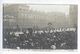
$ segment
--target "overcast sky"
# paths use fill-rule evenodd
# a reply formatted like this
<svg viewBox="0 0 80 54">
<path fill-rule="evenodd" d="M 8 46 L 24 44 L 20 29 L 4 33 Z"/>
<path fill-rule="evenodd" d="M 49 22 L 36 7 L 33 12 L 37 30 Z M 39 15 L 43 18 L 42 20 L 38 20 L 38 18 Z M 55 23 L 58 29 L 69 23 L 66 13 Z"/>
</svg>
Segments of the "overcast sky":
<svg viewBox="0 0 80 54">
<path fill-rule="evenodd" d="M 65 15 L 69 14 L 69 5 L 29 5 L 32 10 L 42 11 L 43 13 L 43 11 L 48 12 L 61 12 L 67 14 Z"/>
</svg>

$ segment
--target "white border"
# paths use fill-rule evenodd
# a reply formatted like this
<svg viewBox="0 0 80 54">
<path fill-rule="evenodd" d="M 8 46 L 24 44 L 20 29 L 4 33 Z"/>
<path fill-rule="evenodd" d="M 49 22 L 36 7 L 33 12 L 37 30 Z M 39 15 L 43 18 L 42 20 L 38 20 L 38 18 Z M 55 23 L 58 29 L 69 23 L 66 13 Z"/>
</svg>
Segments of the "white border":
<svg viewBox="0 0 80 54">
<path fill-rule="evenodd" d="M 79 43 L 80 39 L 79 35 L 80 37 L 79 31 L 80 33 L 80 20 L 79 22 L 80 18 L 80 15 L 79 17 L 80 13 L 80 6 L 79 2 L 80 2 L 79 0 L 0 0 L 1 4 L 0 2 L 0 53 L 3 54 L 38 54 L 36 53 L 41 54 L 41 53 L 45 54 L 45 53 L 50 54 L 48 53 L 53 54 L 55 53 L 56 54 L 60 53 L 58 54 L 71 54 L 71 53 L 75 54 L 79 54 L 80 52 L 79 53 L 80 49 L 80 41 Z M 23 4 L 77 4 L 78 6 L 78 50 L 76 51 L 77 50 L 72 51 L 74 50 L 66 50 L 68 51 L 64 50 L 55 50 L 51 51 L 53 50 L 49 51 L 45 50 L 47 51 L 39 51 L 25 50 L 3 50 L 2 47 L 2 4 L 6 3 L 13 4 L 11 3 L 16 4 L 14 3 Z M 44 53 L 43 53 L 43 52 L 44 52 Z"/>
</svg>

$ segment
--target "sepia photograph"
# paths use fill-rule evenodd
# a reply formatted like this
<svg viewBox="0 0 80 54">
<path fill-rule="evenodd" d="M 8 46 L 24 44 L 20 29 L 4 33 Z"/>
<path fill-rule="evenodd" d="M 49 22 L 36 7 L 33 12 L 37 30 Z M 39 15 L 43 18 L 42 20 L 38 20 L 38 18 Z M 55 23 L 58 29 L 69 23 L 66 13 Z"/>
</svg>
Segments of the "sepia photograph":
<svg viewBox="0 0 80 54">
<path fill-rule="evenodd" d="M 78 26 L 78 22 L 77 24 L 78 18 L 78 5 L 74 4 L 3 4 L 3 42 L 2 46 L 3 44 L 3 49 L 28 49 L 26 50 L 30 49 L 35 50 L 33 49 L 37 50 L 35 49 L 44 50 L 69 50 L 67 49 L 71 50 L 75 50 L 75 49 L 77 50 L 78 45 L 77 41 L 78 31 L 77 33 Z"/>
</svg>

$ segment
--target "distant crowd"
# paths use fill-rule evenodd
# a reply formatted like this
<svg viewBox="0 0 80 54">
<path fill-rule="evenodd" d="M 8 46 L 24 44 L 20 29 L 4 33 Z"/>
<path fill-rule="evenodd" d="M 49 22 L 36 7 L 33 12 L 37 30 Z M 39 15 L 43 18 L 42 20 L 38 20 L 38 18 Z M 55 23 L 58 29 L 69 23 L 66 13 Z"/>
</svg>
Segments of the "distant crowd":
<svg viewBox="0 0 80 54">
<path fill-rule="evenodd" d="M 44 32 L 37 32 L 36 30 L 36 33 L 33 33 L 33 30 L 29 29 L 28 28 L 28 33 L 27 31 L 25 32 L 10 32 L 8 31 L 3 33 L 3 48 L 16 49 L 76 49 L 77 47 L 77 32 L 71 31 L 57 32 L 47 32 L 49 33 L 42 31 Z"/>
</svg>

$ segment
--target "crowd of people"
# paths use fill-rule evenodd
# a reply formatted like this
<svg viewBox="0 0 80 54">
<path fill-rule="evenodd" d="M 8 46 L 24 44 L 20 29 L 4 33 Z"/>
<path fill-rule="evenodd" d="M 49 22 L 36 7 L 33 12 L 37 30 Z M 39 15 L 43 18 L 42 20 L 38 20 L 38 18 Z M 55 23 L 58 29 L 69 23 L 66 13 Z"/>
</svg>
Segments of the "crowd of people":
<svg viewBox="0 0 80 54">
<path fill-rule="evenodd" d="M 76 49 L 77 47 L 77 32 L 71 31 L 59 32 L 55 32 L 49 33 L 51 32 L 45 33 L 46 32 L 42 33 L 33 33 L 33 30 L 29 29 L 29 31 L 28 29 L 29 33 L 24 32 L 21 34 L 15 35 L 15 32 L 13 32 L 11 33 L 7 31 L 8 32 L 4 32 L 3 37 L 3 46 L 4 48 L 17 49 Z"/>
</svg>

